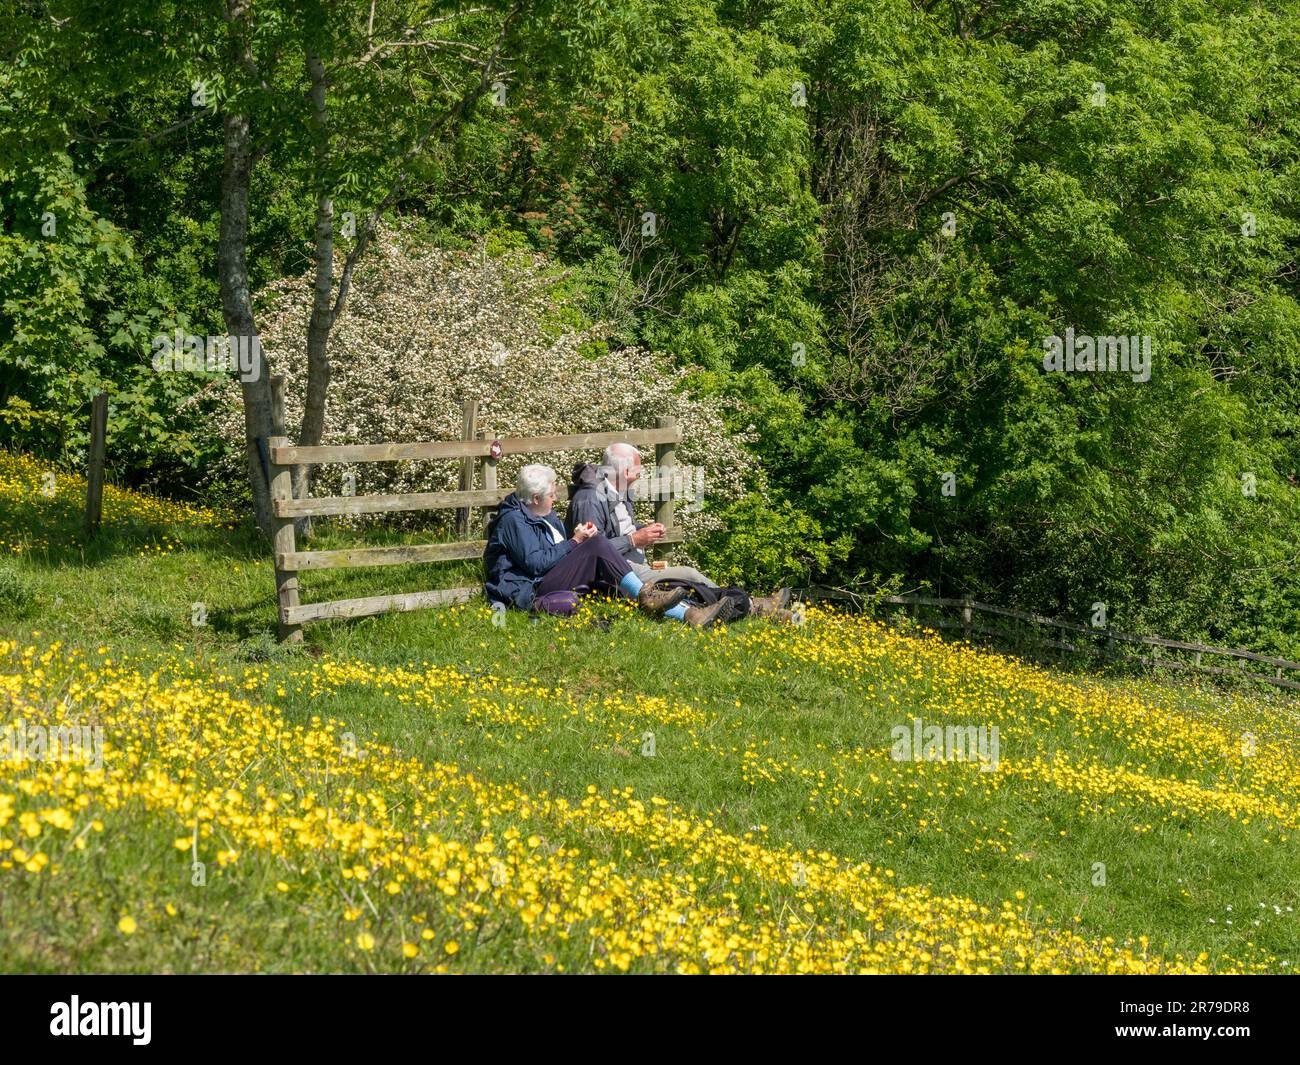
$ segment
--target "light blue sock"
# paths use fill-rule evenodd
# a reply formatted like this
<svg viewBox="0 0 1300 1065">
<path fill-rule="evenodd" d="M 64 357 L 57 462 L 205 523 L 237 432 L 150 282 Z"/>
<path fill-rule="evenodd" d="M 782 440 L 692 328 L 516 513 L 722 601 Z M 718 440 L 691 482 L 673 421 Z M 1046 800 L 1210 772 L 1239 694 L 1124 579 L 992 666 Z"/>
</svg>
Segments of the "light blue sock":
<svg viewBox="0 0 1300 1065">
<path fill-rule="evenodd" d="M 619 583 L 619 587 L 631 598 L 636 598 L 644 584 L 637 575 L 632 571 L 630 571 L 622 577 Z"/>
<path fill-rule="evenodd" d="M 664 616 L 680 621 L 684 621 L 687 608 L 687 602 L 683 601 L 665 611 Z"/>
</svg>

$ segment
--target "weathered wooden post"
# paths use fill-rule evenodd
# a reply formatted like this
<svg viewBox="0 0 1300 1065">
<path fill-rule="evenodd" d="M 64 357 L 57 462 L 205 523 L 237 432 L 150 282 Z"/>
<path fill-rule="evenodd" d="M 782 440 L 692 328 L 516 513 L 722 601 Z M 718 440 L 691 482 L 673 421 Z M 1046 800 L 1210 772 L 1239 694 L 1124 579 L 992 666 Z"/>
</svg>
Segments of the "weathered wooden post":
<svg viewBox="0 0 1300 1065">
<path fill-rule="evenodd" d="M 270 464 L 270 480 L 273 526 L 273 547 L 279 616 L 279 638 L 281 642 L 301 642 L 303 638 L 301 625 L 288 620 L 288 611 L 299 607 L 298 579 L 295 570 L 285 569 L 286 557 L 295 553 L 295 539 L 294 518 L 278 514 L 277 502 L 293 500 L 292 476 L 294 468 L 276 462 L 276 449 L 290 445 L 285 436 L 273 436 L 267 441 Z"/>
<path fill-rule="evenodd" d="M 287 437 L 285 409 L 285 379 L 283 375 L 272 375 L 269 379 L 271 394 L 272 437 Z M 315 536 L 312 516 L 303 516 L 295 519 L 295 535 L 309 540 Z M 267 480 L 269 488 L 272 475 L 268 441 L 266 459 Z M 305 486 L 307 467 L 303 467 L 299 474 Z"/>
<path fill-rule="evenodd" d="M 493 492 L 497 491 L 497 459 L 489 455 L 479 459 L 482 465 L 482 483 L 485 490 Z M 480 440 L 489 441 L 494 438 L 488 430 L 479 430 L 478 435 Z M 495 504 L 485 509 L 484 519 L 485 527 L 490 518 L 491 512 L 495 510 Z"/>
<path fill-rule="evenodd" d="M 676 456 L 676 441 L 655 445 L 656 477 L 658 490 L 655 505 L 655 520 L 660 523 L 668 530 L 672 528 L 675 516 L 675 501 L 671 491 L 665 490 L 665 485 L 671 484 L 671 474 L 677 463 Z M 656 421 L 657 428 L 677 428 L 677 418 L 670 416 L 659 416 Z"/>
<path fill-rule="evenodd" d="M 478 400 L 465 400 L 462 404 L 463 415 L 462 440 L 472 443 L 477 437 Z M 460 491 L 473 491 L 476 460 L 471 455 L 461 459 Z M 457 510 L 455 522 L 457 539 L 467 539 L 472 508 L 466 507 Z"/>
<path fill-rule="evenodd" d="M 87 486 L 86 534 L 88 538 L 98 532 L 102 517 L 102 499 L 106 446 L 106 432 L 108 408 L 108 395 L 100 391 L 92 398 L 90 445 L 88 461 Z"/>
<path fill-rule="evenodd" d="M 965 596 L 962 601 L 961 618 L 963 629 L 963 636 L 966 642 L 969 642 L 971 637 L 972 614 L 971 599 Z"/>
<path fill-rule="evenodd" d="M 271 389 L 273 436 L 287 436 L 285 426 L 285 379 L 283 375 L 272 375 L 269 380 Z"/>
</svg>

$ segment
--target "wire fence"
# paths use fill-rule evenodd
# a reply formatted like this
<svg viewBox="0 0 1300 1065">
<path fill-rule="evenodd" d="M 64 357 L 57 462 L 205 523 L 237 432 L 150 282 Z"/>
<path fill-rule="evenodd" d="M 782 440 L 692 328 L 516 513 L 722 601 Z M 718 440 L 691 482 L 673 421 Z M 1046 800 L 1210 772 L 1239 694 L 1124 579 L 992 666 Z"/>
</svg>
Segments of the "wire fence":
<svg viewBox="0 0 1300 1065">
<path fill-rule="evenodd" d="M 904 606 L 920 624 L 946 631 L 960 632 L 967 641 L 981 636 L 1000 646 L 1013 646 L 1018 650 L 1048 649 L 1092 654 L 1110 662 L 1134 664 L 1257 681 L 1285 689 L 1300 690 L 1300 663 L 1248 650 L 1120 632 L 1108 626 L 1097 626 L 979 602 L 973 599 L 913 595 L 885 596 L 860 595 L 844 589 L 813 587 L 803 592 L 805 599 L 849 602 L 858 609 L 874 612 L 886 606 Z M 1236 666 L 1205 664 L 1204 658 L 1235 660 Z M 1150 648 L 1149 653 L 1130 653 L 1124 647 Z M 995 624 L 984 623 L 984 618 L 997 619 Z M 1269 668 L 1268 673 L 1257 671 L 1260 666 Z M 925 612 L 939 615 L 927 619 Z"/>
</svg>

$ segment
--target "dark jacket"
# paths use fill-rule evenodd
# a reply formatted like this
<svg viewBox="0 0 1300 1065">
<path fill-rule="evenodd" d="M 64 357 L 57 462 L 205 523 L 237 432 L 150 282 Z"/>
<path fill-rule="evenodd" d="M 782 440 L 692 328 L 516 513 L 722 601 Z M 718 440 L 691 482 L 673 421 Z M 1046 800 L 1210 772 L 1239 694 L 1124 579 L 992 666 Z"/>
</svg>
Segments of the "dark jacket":
<svg viewBox="0 0 1300 1065">
<path fill-rule="evenodd" d="M 533 603 L 536 585 L 549 570 L 575 546 L 571 539 L 563 539 L 557 544 L 547 530 L 548 525 L 563 534 L 563 524 L 554 512 L 541 519 L 527 510 L 514 493 L 504 498 L 489 528 L 484 558 L 485 592 L 489 601 L 502 601 L 521 609 L 530 609 Z"/>
<path fill-rule="evenodd" d="M 569 503 L 565 521 L 566 529 L 571 536 L 577 525 L 590 522 L 610 541 L 612 546 L 627 560 L 644 564 L 646 560 L 645 552 L 633 546 L 627 536 L 620 534 L 620 528 L 614 505 L 617 498 L 611 498 L 611 490 L 602 485 L 603 478 L 600 467 L 587 463 L 579 463 L 574 468 L 568 491 Z M 644 528 L 645 523 L 636 523 L 630 492 L 625 490 L 622 496 L 636 529 Z"/>
</svg>

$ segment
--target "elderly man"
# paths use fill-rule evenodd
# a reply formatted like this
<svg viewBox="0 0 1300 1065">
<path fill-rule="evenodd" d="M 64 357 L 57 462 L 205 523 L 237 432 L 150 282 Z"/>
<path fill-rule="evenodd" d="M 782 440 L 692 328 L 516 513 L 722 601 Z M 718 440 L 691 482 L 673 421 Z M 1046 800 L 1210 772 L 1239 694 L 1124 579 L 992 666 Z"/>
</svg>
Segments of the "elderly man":
<svg viewBox="0 0 1300 1065">
<path fill-rule="evenodd" d="M 685 566 L 672 566 L 656 569 L 649 565 L 645 552 L 646 547 L 662 539 L 666 530 L 660 522 L 637 524 L 634 517 L 631 487 L 642 475 L 642 459 L 636 448 L 625 442 L 610 444 L 603 452 L 601 465 L 581 464 L 575 466 L 569 490 L 569 505 L 565 521 L 569 532 L 589 522 L 602 532 L 643 582 L 686 581 L 713 590 L 719 589 L 718 585 L 697 569 Z M 752 615 L 790 621 L 789 611 L 784 609 L 789 601 L 790 589 L 781 589 L 777 594 L 767 597 L 749 597 Z"/>
<path fill-rule="evenodd" d="M 660 590 L 640 580 L 606 538 L 592 524 L 579 524 L 568 539 L 553 507 L 557 473 L 549 466 L 533 464 L 521 468 L 515 492 L 504 499 L 489 529 L 485 554 L 485 592 L 490 602 L 558 614 L 573 613 L 579 595 L 596 589 L 633 599 L 646 614 L 674 619 L 702 629 L 731 616 L 730 604 L 724 600 L 704 607 L 684 603 L 684 589 Z"/>
</svg>

